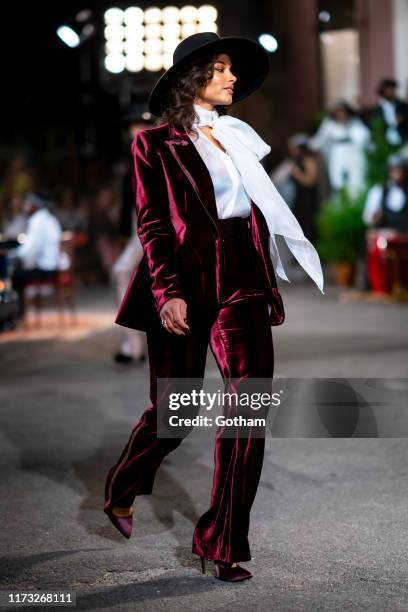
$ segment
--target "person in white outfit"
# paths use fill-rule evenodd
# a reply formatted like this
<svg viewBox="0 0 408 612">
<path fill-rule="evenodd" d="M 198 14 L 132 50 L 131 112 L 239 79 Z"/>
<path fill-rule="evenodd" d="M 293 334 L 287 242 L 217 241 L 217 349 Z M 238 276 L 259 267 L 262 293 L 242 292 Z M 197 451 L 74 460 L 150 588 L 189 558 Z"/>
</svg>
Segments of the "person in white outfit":
<svg viewBox="0 0 408 612">
<path fill-rule="evenodd" d="M 25 240 L 22 244 L 9 252 L 9 257 L 15 266 L 12 275 L 12 285 L 19 298 L 19 309 L 18 316 L 22 319 L 25 313 L 25 287 L 28 282 L 35 280 L 54 278 L 61 264 L 61 254 L 60 247 L 62 228 L 57 218 L 47 208 L 47 200 L 35 193 L 28 193 L 25 202 L 25 211 L 28 216 L 27 230 Z"/>
<path fill-rule="evenodd" d="M 127 244 L 112 268 L 112 280 L 116 288 L 118 303 L 120 303 L 125 293 L 132 275 L 141 259 L 143 254 L 143 249 L 137 233 L 136 223 L 135 200 L 133 180 L 133 170 L 130 163 L 123 180 L 122 199 L 122 205 L 120 219 L 120 232 L 127 240 Z M 145 332 L 128 328 L 124 333 L 120 347 L 113 357 L 117 363 L 129 364 L 135 361 L 142 362 L 146 360 L 147 349 Z M 123 118 L 128 127 L 128 135 L 132 141 L 137 133 L 153 123 L 152 117 L 144 105 L 134 105 Z"/>
<path fill-rule="evenodd" d="M 407 168 L 407 161 L 399 155 L 391 155 L 388 160 L 388 179 L 385 185 L 374 185 L 368 193 L 364 208 L 362 217 L 366 225 L 377 227 L 392 229 L 401 233 L 408 233 L 408 191 Z"/>
<path fill-rule="evenodd" d="M 360 118 L 356 116 L 347 103 L 343 102 L 338 102 L 329 117 L 323 120 L 316 133 L 309 141 L 309 147 L 313 150 L 321 150 L 326 159 L 332 191 L 338 191 L 345 186 L 352 195 L 356 195 L 365 188 L 365 155 L 364 150 L 371 138 L 369 130 Z"/>
</svg>

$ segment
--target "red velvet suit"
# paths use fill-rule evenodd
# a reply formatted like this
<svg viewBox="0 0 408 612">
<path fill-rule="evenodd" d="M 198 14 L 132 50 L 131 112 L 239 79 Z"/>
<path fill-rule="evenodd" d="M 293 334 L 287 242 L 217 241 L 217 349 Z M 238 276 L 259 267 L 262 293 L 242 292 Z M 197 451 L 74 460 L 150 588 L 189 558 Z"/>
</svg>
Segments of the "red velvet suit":
<svg viewBox="0 0 408 612">
<path fill-rule="evenodd" d="M 220 286 L 220 242 L 217 230 L 218 218 L 212 180 L 205 164 L 186 132 L 164 125 L 138 133 L 132 144 L 137 192 L 136 205 L 139 236 L 144 247 L 145 255 L 133 275 L 116 317 L 116 324 L 145 331 L 151 317 L 152 303 L 150 297 L 152 292 L 157 312 L 170 297 L 185 297 L 184 285 L 180 278 L 180 260 L 195 261 L 198 266 L 193 271 L 201 276 L 203 296 L 206 290 L 204 283 L 214 284 L 219 298 Z M 259 256 L 259 264 L 268 282 L 268 301 L 271 307 L 270 318 L 271 325 L 278 325 L 284 322 L 284 310 L 269 252 L 269 231 L 265 220 L 259 208 L 252 201 L 251 208 L 251 230 L 253 242 Z M 209 247 L 215 254 L 215 266 L 210 269 L 202 254 Z"/>
<path fill-rule="evenodd" d="M 211 177 L 204 162 L 185 131 L 163 125 L 138 133 L 132 144 L 136 184 L 136 207 L 139 236 L 144 249 L 143 259 L 133 275 L 116 317 L 116 324 L 147 331 L 150 371 L 150 397 L 152 403 L 135 426 L 118 460 L 108 472 L 105 489 L 105 511 L 117 506 L 131 506 L 136 496 L 152 493 L 155 474 L 164 457 L 181 443 L 182 438 L 157 438 L 158 378 L 169 380 L 180 378 L 203 378 L 209 344 L 223 379 L 273 378 L 274 358 L 271 325 L 281 325 L 285 316 L 269 252 L 269 232 L 262 213 L 252 201 L 249 220 L 238 218 L 219 220 Z M 217 429 L 214 454 L 214 477 L 209 510 L 200 517 L 194 531 L 192 551 L 211 559 L 235 562 L 251 559 L 248 540 L 249 516 L 261 474 L 265 441 L 264 437 L 254 437 L 253 432 L 231 438 L 222 437 Z M 170 334 L 160 323 L 159 312 L 165 302 L 172 297 L 184 298 L 187 304 L 187 319 L 191 332 L 185 336 Z"/>
</svg>

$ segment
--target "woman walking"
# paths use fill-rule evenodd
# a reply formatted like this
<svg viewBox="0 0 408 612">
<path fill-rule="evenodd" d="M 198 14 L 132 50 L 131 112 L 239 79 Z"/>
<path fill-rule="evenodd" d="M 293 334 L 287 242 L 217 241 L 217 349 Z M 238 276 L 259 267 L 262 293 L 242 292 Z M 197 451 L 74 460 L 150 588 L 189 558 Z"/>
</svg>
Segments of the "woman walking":
<svg viewBox="0 0 408 612">
<path fill-rule="evenodd" d="M 116 324 L 146 331 L 150 369 L 150 397 L 152 403 L 135 426 L 116 464 L 109 470 L 106 481 L 104 511 L 118 530 L 128 539 L 132 533 L 133 505 L 136 495 L 151 494 L 156 472 L 164 457 L 181 443 L 182 437 L 159 437 L 157 414 L 164 398 L 157 388 L 158 378 L 168 381 L 167 395 L 175 379 L 204 378 L 208 343 L 224 380 L 256 378 L 273 380 L 274 358 L 271 326 L 283 323 L 285 314 L 274 271 L 287 281 L 273 235 L 281 234 L 294 255 L 322 290 L 323 281 L 319 258 L 313 246 L 305 237 L 293 214 L 279 195 L 259 161 L 271 149 L 248 124 L 226 114 L 231 104 L 248 96 L 264 82 L 269 70 L 269 56 L 257 42 L 241 37 L 221 37 L 209 31 L 185 38 L 174 51 L 173 64 L 158 81 L 149 96 L 149 110 L 160 119 L 155 127 L 139 132 L 132 144 L 136 190 L 137 229 L 143 248 L 143 256 L 131 280 L 116 317 Z M 200 517 L 193 534 L 192 552 L 200 556 L 204 573 L 206 559 L 213 560 L 216 578 L 229 581 L 242 581 L 253 575 L 238 563 L 251 560 L 248 538 L 250 510 L 255 497 L 262 469 L 265 437 L 253 437 L 250 429 L 233 437 L 215 436 L 214 476 L 209 509 Z"/>
</svg>

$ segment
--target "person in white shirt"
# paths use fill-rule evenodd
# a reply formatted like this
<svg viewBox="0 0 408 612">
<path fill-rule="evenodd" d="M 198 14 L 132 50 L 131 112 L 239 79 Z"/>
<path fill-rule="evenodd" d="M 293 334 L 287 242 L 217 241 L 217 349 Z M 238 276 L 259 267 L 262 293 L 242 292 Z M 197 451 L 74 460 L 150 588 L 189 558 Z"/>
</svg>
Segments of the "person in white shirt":
<svg viewBox="0 0 408 612">
<path fill-rule="evenodd" d="M 345 186 L 354 196 L 363 190 L 365 185 L 365 160 L 364 149 L 370 141 L 370 132 L 361 119 L 357 117 L 346 102 L 338 102 L 332 111 L 331 116 L 324 119 L 315 135 L 309 139 L 309 148 L 313 150 L 321 150 L 327 162 L 329 176 L 332 190 L 337 191 Z"/>
<path fill-rule="evenodd" d="M 374 185 L 368 193 L 364 208 L 362 217 L 365 223 L 372 226 L 393 229 L 404 234 L 408 232 L 408 195 L 407 162 L 400 155 L 391 155 L 388 161 L 388 180 L 385 185 Z"/>
<path fill-rule="evenodd" d="M 54 278 L 59 268 L 61 257 L 60 245 L 62 232 L 61 226 L 57 218 L 47 209 L 47 200 L 35 193 L 30 193 L 26 196 L 25 205 L 25 211 L 28 216 L 27 231 L 25 241 L 15 249 L 9 252 L 9 256 L 13 263 L 15 268 L 12 274 L 12 284 L 19 297 L 19 317 L 23 319 L 25 312 L 25 285 L 30 281 L 38 279 Z"/>
</svg>

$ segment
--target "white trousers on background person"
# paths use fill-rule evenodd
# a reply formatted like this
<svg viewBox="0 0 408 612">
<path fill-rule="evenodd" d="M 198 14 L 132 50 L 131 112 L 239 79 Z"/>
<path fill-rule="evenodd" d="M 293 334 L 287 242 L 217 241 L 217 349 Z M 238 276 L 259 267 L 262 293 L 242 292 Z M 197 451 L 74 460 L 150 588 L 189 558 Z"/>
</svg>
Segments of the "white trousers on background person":
<svg viewBox="0 0 408 612">
<path fill-rule="evenodd" d="M 346 186 L 352 195 L 356 195 L 364 189 L 365 183 L 365 160 L 363 147 L 353 143 L 337 143 L 332 145 L 330 152 L 328 163 L 329 176 L 331 184 L 334 189 L 338 190 Z"/>
<path fill-rule="evenodd" d="M 141 260 L 143 253 L 143 249 L 137 234 L 135 234 L 130 240 L 112 267 L 112 279 L 115 285 L 119 304 L 124 296 L 134 270 Z M 137 358 L 146 353 L 146 333 L 138 330 L 129 329 L 125 334 L 121 345 L 120 352 L 125 355 Z"/>
</svg>

